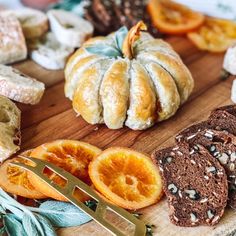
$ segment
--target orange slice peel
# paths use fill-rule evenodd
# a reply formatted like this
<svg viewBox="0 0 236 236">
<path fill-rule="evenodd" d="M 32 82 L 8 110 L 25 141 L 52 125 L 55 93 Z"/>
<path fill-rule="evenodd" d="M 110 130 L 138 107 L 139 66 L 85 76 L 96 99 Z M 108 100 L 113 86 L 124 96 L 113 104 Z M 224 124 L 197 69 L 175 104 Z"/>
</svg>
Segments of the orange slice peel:
<svg viewBox="0 0 236 236">
<path fill-rule="evenodd" d="M 44 144 L 38 147 L 33 150 L 30 156 L 36 158 L 47 161 L 57 166 L 62 168 L 89 185 L 92 185 L 88 172 L 88 166 L 94 157 L 101 153 L 100 149 L 96 147 L 86 143 L 73 140 L 57 140 L 52 142 Z M 63 196 L 50 186 L 43 181 L 37 176 L 31 172 L 31 175 L 30 181 L 34 187 L 47 196 L 60 201 L 68 201 Z M 66 183 L 64 179 L 51 171 L 52 170 L 46 169 L 45 173 L 51 181 L 57 184 L 57 185 L 64 186 Z M 78 190 L 80 193 L 76 192 L 76 196 L 79 200 L 83 202 L 90 198 L 82 192 Z"/>
<path fill-rule="evenodd" d="M 203 24 L 205 18 L 203 14 L 193 11 L 187 7 L 185 6 L 169 0 L 150 0 L 148 4 L 147 8 L 152 20 L 154 26 L 159 30 L 164 33 L 173 34 L 183 34 L 193 30 L 197 28 L 201 25 Z"/>
<path fill-rule="evenodd" d="M 236 23 L 233 22 L 228 20 L 212 18 L 211 17 L 207 17 L 204 23 L 201 27 L 194 31 L 187 34 L 188 38 L 192 41 L 195 46 L 202 50 L 204 50 L 212 52 L 223 52 L 225 51 L 236 42 Z"/>
<path fill-rule="evenodd" d="M 119 206 L 131 210 L 135 210 L 146 207 L 155 203 L 162 197 L 162 181 L 158 170 L 149 157 L 143 154 L 127 148 L 122 148 L 116 147 L 114 148 L 110 148 L 104 151 L 91 162 L 89 166 L 89 175 L 96 189 L 110 201 Z"/>
<path fill-rule="evenodd" d="M 17 167 L 13 165 L 10 164 L 16 162 L 17 163 L 18 162 L 28 164 L 26 160 L 17 156 L 12 159 L 10 159 L 4 162 L 0 167 L 0 187 L 7 192 L 13 194 L 23 197 L 33 199 L 43 199 L 48 197 L 46 196 L 37 190 L 31 183 L 29 179 L 29 173 L 25 170 L 19 167 Z M 26 155 L 26 156 L 30 154 L 30 150 L 25 152 L 20 155 Z"/>
</svg>

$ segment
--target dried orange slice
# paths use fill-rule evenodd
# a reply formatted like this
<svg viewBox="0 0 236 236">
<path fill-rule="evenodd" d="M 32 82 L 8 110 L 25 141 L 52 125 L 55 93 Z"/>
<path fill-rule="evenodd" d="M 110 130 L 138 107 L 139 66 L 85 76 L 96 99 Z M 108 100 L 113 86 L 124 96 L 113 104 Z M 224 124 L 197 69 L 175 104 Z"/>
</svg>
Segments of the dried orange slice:
<svg viewBox="0 0 236 236">
<path fill-rule="evenodd" d="M 29 180 L 27 171 L 21 168 L 12 165 L 9 163 L 18 162 L 23 163 L 27 163 L 27 161 L 19 157 L 13 157 L 15 158 L 5 161 L 0 167 L 0 187 L 7 192 L 13 194 L 27 198 L 36 199 L 42 199 L 47 197 L 44 195 L 36 189 L 34 187 Z M 29 154 L 29 152 L 25 152 L 21 155 L 25 155 Z"/>
<path fill-rule="evenodd" d="M 154 165 L 149 157 L 143 154 L 127 148 L 121 148 L 118 147 L 114 148 L 110 148 L 104 151 L 89 164 L 89 175 L 96 189 L 109 200 L 115 204 L 126 209 L 134 210 L 146 207 L 157 202 L 162 197 L 162 183 L 160 175 L 156 166 Z"/>
<path fill-rule="evenodd" d="M 62 168 L 89 185 L 93 184 L 92 183 L 88 173 L 88 166 L 94 157 L 101 153 L 101 150 L 96 147 L 86 143 L 73 140 L 57 140 L 52 142 L 44 144 L 38 147 L 33 150 L 30 156 L 36 158 L 47 161 L 56 165 L 57 166 Z M 60 194 L 51 187 L 45 183 L 35 175 L 31 173 L 31 182 L 35 188 L 47 196 L 62 201 L 66 201 L 66 199 Z M 48 169 L 44 172 L 48 177 L 53 182 L 59 185 L 64 186 L 66 181 Z M 85 195 L 80 191 L 75 193 L 76 197 L 80 199 L 80 201 L 85 201 L 89 199 L 87 195 Z"/>
<path fill-rule="evenodd" d="M 227 50 L 230 46 L 236 42 L 236 23 L 233 22 L 228 20 L 219 19 L 207 17 L 204 24 L 198 29 L 196 31 L 188 33 L 187 35 L 190 40 L 200 49 L 202 50 L 206 50 L 212 52 L 223 52 Z"/>
<path fill-rule="evenodd" d="M 164 33 L 175 34 L 183 34 L 187 32 L 191 31 L 199 27 L 204 21 L 204 17 L 201 13 L 195 12 L 188 8 L 182 5 L 169 0 L 150 0 L 148 4 L 148 11 L 150 15 L 154 26 L 159 30 Z"/>
</svg>

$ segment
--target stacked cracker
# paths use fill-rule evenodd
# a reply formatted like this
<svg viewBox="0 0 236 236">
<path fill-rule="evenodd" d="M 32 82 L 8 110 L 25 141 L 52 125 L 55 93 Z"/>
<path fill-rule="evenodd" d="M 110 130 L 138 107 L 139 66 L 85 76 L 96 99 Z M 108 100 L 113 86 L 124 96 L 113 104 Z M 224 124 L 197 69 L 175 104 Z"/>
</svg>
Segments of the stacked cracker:
<svg viewBox="0 0 236 236">
<path fill-rule="evenodd" d="M 213 111 L 207 120 L 193 125 L 185 129 L 176 136 L 176 145 L 162 150 L 157 150 L 153 153 L 152 157 L 155 163 L 159 166 L 164 184 L 164 190 L 166 194 L 170 209 L 170 218 L 171 222 L 179 226 L 215 225 L 223 215 L 225 208 L 227 204 L 234 209 L 236 209 L 236 115 L 236 106 L 229 106 L 219 107 Z"/>
</svg>

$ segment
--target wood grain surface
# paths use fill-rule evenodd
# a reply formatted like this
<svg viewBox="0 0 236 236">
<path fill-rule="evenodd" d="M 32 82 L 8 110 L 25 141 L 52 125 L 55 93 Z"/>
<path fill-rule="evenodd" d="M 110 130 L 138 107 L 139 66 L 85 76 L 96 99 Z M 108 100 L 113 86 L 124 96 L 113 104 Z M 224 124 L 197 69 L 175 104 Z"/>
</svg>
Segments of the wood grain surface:
<svg viewBox="0 0 236 236">
<path fill-rule="evenodd" d="M 34 106 L 18 105 L 22 112 L 22 150 L 35 147 L 43 143 L 57 139 L 76 139 L 88 142 L 97 146 L 103 149 L 113 146 L 121 146 L 130 147 L 148 154 L 151 154 L 154 149 L 170 145 L 174 142 L 174 138 L 177 132 L 193 123 L 206 119 L 211 110 L 219 106 L 231 103 L 230 98 L 230 93 L 232 78 L 225 81 L 219 79 L 223 58 L 223 54 L 212 54 L 197 50 L 185 37 L 170 37 L 167 40 L 180 55 L 192 73 L 195 80 L 195 87 L 190 99 L 179 110 L 176 115 L 167 121 L 160 123 L 145 131 L 133 131 L 127 128 L 116 130 L 110 130 L 103 125 L 92 126 L 87 123 L 81 118 L 76 116 L 71 107 L 71 102 L 64 97 L 64 83 L 62 80 L 64 76 L 62 71 L 50 71 L 44 70 L 31 61 L 27 61 L 16 65 L 18 69 L 42 81 L 49 80 L 49 86 L 40 104 Z M 207 236 L 228 235 L 233 231 L 236 218 L 236 212 L 227 209 L 224 217 L 216 227 L 202 227 L 188 228 L 176 227 L 169 222 L 167 205 L 165 197 L 161 202 L 155 205 L 139 211 L 143 214 L 142 218 L 144 221 L 155 225 L 154 235 L 167 236 Z M 60 236 L 103 236 L 110 235 L 94 222 L 92 222 L 82 226 L 58 230 Z M 55 81 L 61 81 L 55 84 Z"/>
</svg>

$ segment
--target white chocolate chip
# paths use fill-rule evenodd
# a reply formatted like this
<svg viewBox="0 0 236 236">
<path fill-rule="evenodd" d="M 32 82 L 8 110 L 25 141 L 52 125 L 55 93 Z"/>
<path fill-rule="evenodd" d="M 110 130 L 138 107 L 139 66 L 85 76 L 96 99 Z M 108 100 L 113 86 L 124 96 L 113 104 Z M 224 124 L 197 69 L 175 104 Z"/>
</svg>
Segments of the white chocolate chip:
<svg viewBox="0 0 236 236">
<path fill-rule="evenodd" d="M 204 199 L 200 200 L 200 203 L 204 203 L 208 201 L 208 198 L 202 198 Z"/>
<path fill-rule="evenodd" d="M 217 219 L 221 218 L 219 216 L 215 216 L 213 220 L 212 219 L 212 223 L 213 223 L 217 221 L 219 220 Z"/>
<path fill-rule="evenodd" d="M 223 164 L 227 164 L 229 157 L 226 153 L 222 153 L 220 157 L 219 158 L 220 163 Z"/>
<path fill-rule="evenodd" d="M 173 184 L 169 184 L 168 186 L 168 190 L 173 194 L 177 193 L 178 189 L 175 184 L 171 183 Z"/>
<path fill-rule="evenodd" d="M 195 137 L 197 135 L 195 134 L 189 136 L 185 139 L 189 140 Z"/>
<path fill-rule="evenodd" d="M 194 213 L 190 213 L 190 217 L 191 221 L 195 223 L 195 222 L 199 221 L 198 220 L 195 214 Z"/>
<path fill-rule="evenodd" d="M 216 172 L 216 168 L 213 166 L 209 167 L 206 167 L 206 172 L 210 173 L 209 172 L 213 173 Z"/>
<path fill-rule="evenodd" d="M 229 169 L 230 167 L 230 171 L 234 171 L 235 169 L 235 164 L 233 163 L 231 163 Z"/>
<path fill-rule="evenodd" d="M 208 218 L 211 219 L 215 216 L 214 215 L 212 211 L 210 210 L 208 210 L 207 213 Z"/>
<path fill-rule="evenodd" d="M 233 152 L 230 156 L 230 161 L 233 162 L 236 160 L 236 152 Z"/>
</svg>

